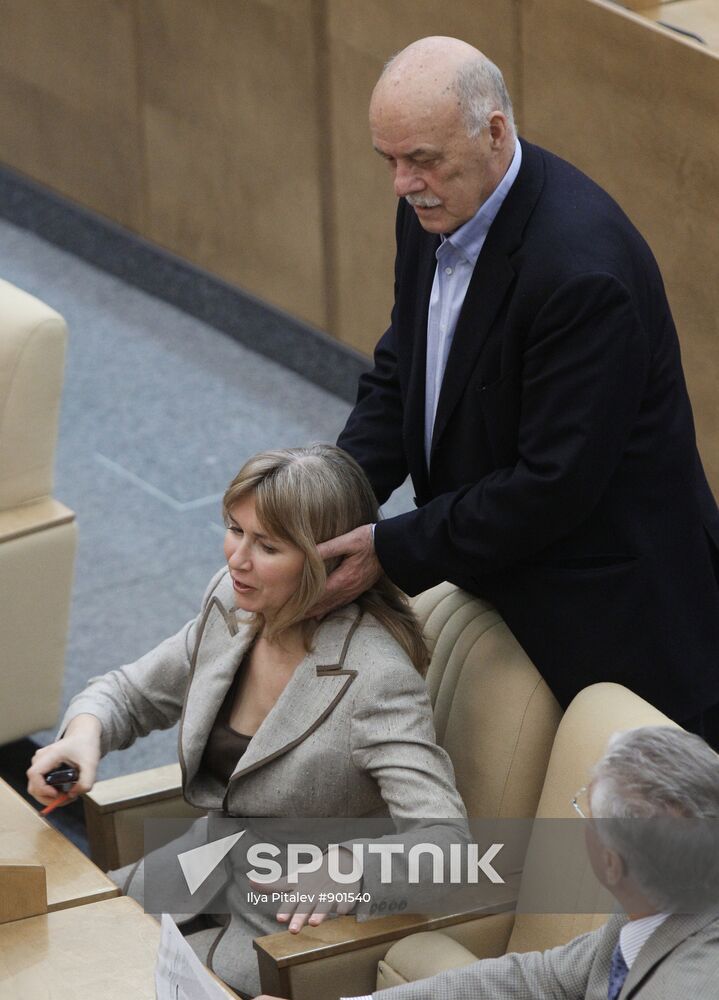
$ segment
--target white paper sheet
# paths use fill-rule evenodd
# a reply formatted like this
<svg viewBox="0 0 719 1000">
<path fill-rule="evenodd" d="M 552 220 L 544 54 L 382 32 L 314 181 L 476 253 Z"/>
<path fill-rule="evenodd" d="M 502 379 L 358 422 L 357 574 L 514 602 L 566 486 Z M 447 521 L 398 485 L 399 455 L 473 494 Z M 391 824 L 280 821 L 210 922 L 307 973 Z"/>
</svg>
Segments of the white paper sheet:
<svg viewBox="0 0 719 1000">
<path fill-rule="evenodd" d="M 161 920 L 161 935 L 155 971 L 156 1000 L 228 1000 L 228 995 L 208 973 L 191 948 L 170 916 L 163 913 Z"/>
</svg>

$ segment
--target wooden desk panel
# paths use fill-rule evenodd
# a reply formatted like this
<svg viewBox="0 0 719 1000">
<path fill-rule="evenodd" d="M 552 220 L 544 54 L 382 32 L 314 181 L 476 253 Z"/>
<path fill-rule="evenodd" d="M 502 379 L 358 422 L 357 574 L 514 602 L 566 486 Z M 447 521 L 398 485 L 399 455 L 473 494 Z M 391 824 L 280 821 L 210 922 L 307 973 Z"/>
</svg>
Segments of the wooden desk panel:
<svg viewBox="0 0 719 1000">
<path fill-rule="evenodd" d="M 109 878 L 102 872 L 76 847 L 42 818 L 36 810 L 2 780 L 0 780 L 0 855 L 2 859 L 43 865 L 46 869 L 48 910 L 50 912 L 119 895 L 119 890 Z"/>
<path fill-rule="evenodd" d="M 0 926 L 0 1000 L 140 1000 L 155 1000 L 154 971 L 160 935 L 160 925 L 128 897 L 120 897 L 10 923 Z M 226 989 L 228 998 L 236 998 L 235 994 Z"/>
</svg>

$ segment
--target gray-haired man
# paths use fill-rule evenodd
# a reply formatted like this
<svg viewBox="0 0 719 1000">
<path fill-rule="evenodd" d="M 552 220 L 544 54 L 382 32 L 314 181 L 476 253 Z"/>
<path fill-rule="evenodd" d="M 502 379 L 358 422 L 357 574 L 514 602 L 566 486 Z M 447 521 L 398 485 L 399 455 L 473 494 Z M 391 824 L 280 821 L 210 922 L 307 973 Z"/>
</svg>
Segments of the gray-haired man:
<svg viewBox="0 0 719 1000">
<path fill-rule="evenodd" d="M 717 997 L 719 976 L 719 871 L 715 823 L 719 823 L 719 758 L 700 737 L 671 727 L 646 727 L 615 735 L 594 770 L 585 797 L 591 817 L 601 822 L 588 827 L 587 847 L 594 872 L 615 898 L 626 915 L 614 915 L 603 927 L 553 949 L 482 960 L 429 978 L 373 994 L 375 1000 L 615 1000 L 670 1000 Z M 682 844 L 667 845 L 667 838 L 638 835 L 641 830 L 650 830 L 678 817 L 708 822 L 693 846 L 701 845 L 702 855 L 682 858 Z"/>
<path fill-rule="evenodd" d="M 620 681 L 685 727 L 719 743 L 711 728 L 719 714 L 719 510 L 701 469 L 676 332 L 658 266 L 642 237 L 610 196 L 574 167 L 516 135 L 509 98 L 499 70 L 480 52 L 460 39 L 433 37 L 418 40 L 396 55 L 384 70 L 371 97 L 370 118 L 373 146 L 386 163 L 398 199 L 395 301 L 389 328 L 376 346 L 374 368 L 360 378 L 357 402 L 337 443 L 359 462 L 382 504 L 410 473 L 417 508 L 322 543 L 322 558 L 343 556 L 315 613 L 348 603 L 385 574 L 412 596 L 446 580 L 493 603 L 563 706 L 591 682 Z"/>
</svg>

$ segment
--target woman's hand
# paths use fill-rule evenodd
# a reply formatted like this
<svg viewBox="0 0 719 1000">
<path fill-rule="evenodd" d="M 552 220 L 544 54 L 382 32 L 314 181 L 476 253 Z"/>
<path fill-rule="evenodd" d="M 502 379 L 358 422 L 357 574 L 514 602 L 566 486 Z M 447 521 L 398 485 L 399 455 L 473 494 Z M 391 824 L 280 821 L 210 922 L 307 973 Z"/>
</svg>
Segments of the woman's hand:
<svg viewBox="0 0 719 1000">
<path fill-rule="evenodd" d="M 28 791 L 37 801 L 47 806 L 61 794 L 60 790 L 47 784 L 44 776 L 64 763 L 75 766 L 78 770 L 78 780 L 73 784 L 69 795 L 74 798 L 90 790 L 93 786 L 100 757 L 101 726 L 97 718 L 87 713 L 75 717 L 69 724 L 65 733 L 60 740 L 37 750 L 33 756 L 30 768 L 26 772 L 28 780 Z"/>
<path fill-rule="evenodd" d="M 306 923 L 312 926 L 317 926 L 331 914 L 345 915 L 353 911 L 357 902 L 356 897 L 361 893 L 362 883 L 361 877 L 350 883 L 340 883 L 334 880 L 329 873 L 327 853 L 320 868 L 313 872 L 302 873 L 296 880 L 280 879 L 270 885 L 249 880 L 256 890 L 262 892 L 283 892 L 293 896 L 306 896 L 303 901 L 282 903 L 276 917 L 280 923 L 289 923 L 288 930 L 292 933 L 298 933 Z M 353 854 L 341 845 L 338 850 L 350 858 L 348 867 L 351 867 Z"/>
</svg>

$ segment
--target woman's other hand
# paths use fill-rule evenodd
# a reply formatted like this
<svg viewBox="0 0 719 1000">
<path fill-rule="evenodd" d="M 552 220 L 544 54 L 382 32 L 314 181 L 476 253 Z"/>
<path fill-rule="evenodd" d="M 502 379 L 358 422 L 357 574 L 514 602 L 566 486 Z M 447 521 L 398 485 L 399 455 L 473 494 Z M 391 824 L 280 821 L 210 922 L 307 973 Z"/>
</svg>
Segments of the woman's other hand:
<svg viewBox="0 0 719 1000">
<path fill-rule="evenodd" d="M 64 763 L 75 766 L 78 770 L 78 778 L 70 790 L 70 796 L 74 798 L 90 790 L 93 786 L 100 757 L 101 726 L 99 721 L 95 716 L 84 714 L 76 717 L 71 721 L 61 739 L 37 750 L 27 771 L 28 791 L 35 799 L 44 805 L 50 804 L 63 793 L 58 789 L 47 784 L 45 780 L 46 775 Z"/>
</svg>

